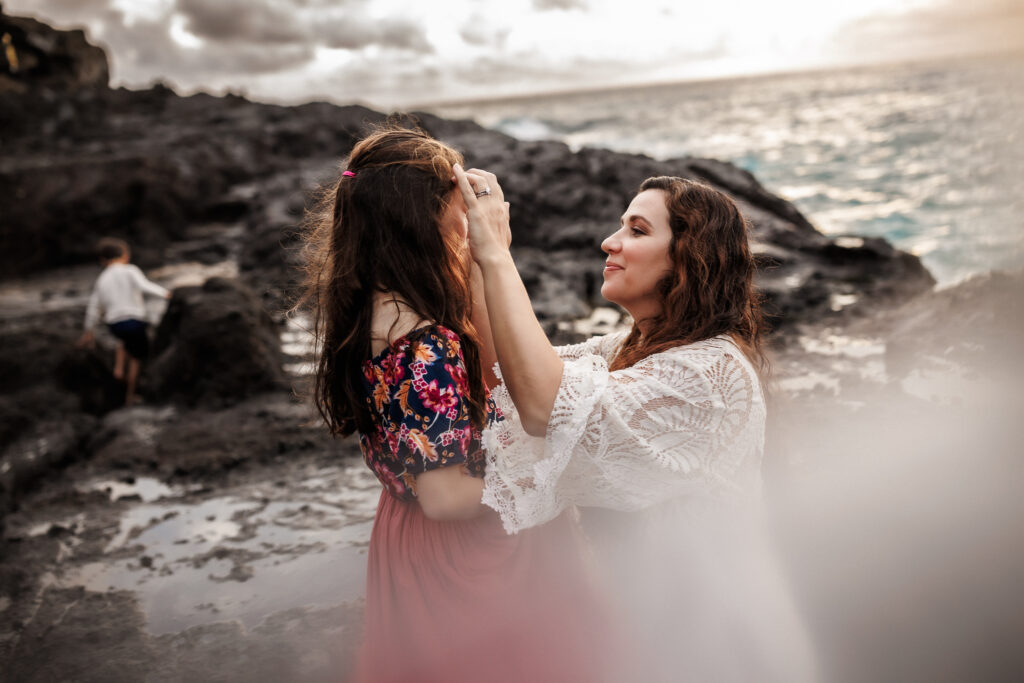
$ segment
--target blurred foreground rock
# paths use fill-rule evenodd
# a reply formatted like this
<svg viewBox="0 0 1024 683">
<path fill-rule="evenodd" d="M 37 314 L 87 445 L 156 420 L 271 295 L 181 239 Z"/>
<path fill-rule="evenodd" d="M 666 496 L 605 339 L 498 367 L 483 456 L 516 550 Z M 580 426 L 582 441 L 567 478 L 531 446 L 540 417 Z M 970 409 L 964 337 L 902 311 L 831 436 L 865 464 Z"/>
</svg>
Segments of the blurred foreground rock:
<svg viewBox="0 0 1024 683">
<path fill-rule="evenodd" d="M 840 326 L 804 327 L 776 357 L 776 385 L 771 393 L 766 488 L 776 514 L 776 525 L 792 578 L 820 652 L 824 680 L 850 681 L 1019 680 L 1024 658 L 1015 644 L 1024 636 L 1024 596 L 1015 588 L 1024 572 L 1023 499 L 1019 491 L 1024 469 L 1020 456 L 1024 419 L 1018 396 L 1024 377 L 1020 341 L 1024 328 L 1024 272 L 987 274 L 912 300 L 898 308 Z"/>
<path fill-rule="evenodd" d="M 905 376 L 924 365 L 933 371 L 940 371 L 956 364 L 996 378 L 1008 370 L 1007 362 L 1019 357 L 1024 335 L 1024 272 L 1018 271 L 1013 273 L 995 272 L 975 277 L 954 287 L 916 297 L 902 306 L 883 314 L 882 318 L 891 325 L 891 333 L 887 335 L 886 362 L 889 371 L 899 376 Z"/>
</svg>

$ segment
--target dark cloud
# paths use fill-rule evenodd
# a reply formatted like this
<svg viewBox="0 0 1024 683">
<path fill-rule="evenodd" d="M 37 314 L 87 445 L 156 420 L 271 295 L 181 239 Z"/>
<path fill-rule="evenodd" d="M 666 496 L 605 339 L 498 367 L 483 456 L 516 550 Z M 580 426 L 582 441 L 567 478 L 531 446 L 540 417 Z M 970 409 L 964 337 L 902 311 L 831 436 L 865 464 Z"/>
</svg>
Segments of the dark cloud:
<svg viewBox="0 0 1024 683">
<path fill-rule="evenodd" d="M 176 11 L 186 18 L 185 29 L 202 39 L 243 43 L 257 43 L 321 45 L 329 48 L 355 50 L 374 45 L 386 48 L 410 50 L 426 54 L 433 49 L 421 28 L 413 22 L 401 19 L 373 19 L 364 15 L 360 5 L 353 3 L 344 8 L 343 3 L 325 4 L 309 0 L 197 0 L 177 0 Z"/>
<path fill-rule="evenodd" d="M 398 19 L 371 19 L 361 14 L 359 7 L 342 8 L 339 4 L 329 5 L 309 0 L 219 0 L 213 3 L 206 0 L 177 0 L 176 10 L 186 19 L 185 29 L 202 39 L 240 43 L 301 44 L 321 45 L 329 48 L 355 50 L 374 45 L 390 48 L 411 50 L 422 53 L 431 52 L 432 48 L 421 29 L 414 22 Z"/>
<path fill-rule="evenodd" d="M 309 45 L 211 42 L 199 49 L 183 46 L 172 39 L 163 20 L 145 21 L 136 20 L 128 27 L 124 26 L 122 17 L 122 26 L 118 28 L 108 23 L 104 38 L 112 52 L 120 58 L 115 62 L 118 76 L 130 83 L 143 84 L 156 77 L 191 88 L 199 87 L 211 80 L 221 81 L 244 75 L 256 75 L 276 72 L 300 67 L 313 59 L 315 50 Z"/>
<path fill-rule="evenodd" d="M 356 18 L 322 23 L 313 28 L 314 35 L 327 47 L 354 50 L 373 45 L 380 45 L 388 48 L 405 49 L 420 53 L 429 53 L 434 51 L 422 30 L 414 22 L 403 20 L 371 20 Z"/>
<path fill-rule="evenodd" d="M 364 0 L 180 0 L 168 3 L 157 17 L 128 17 L 109 0 L 7 0 L 6 11 L 33 15 L 62 28 L 85 25 L 92 40 L 105 47 L 110 55 L 113 81 L 132 86 L 145 86 L 156 78 L 189 90 L 241 87 L 253 78 L 299 69 L 313 61 L 318 47 L 347 50 L 358 56 L 364 48 L 375 47 L 374 58 L 386 60 L 392 51 L 416 58 L 433 52 L 423 27 L 403 18 L 375 19 L 368 15 L 369 3 Z M 171 35 L 176 24 L 201 41 L 201 45 L 182 44 Z"/>
<path fill-rule="evenodd" d="M 44 7 L 49 10 L 66 12 L 69 11 L 95 11 L 109 8 L 111 5 L 110 0 L 41 0 L 32 4 Z"/>
<path fill-rule="evenodd" d="M 587 9 L 587 4 L 585 0 L 533 0 L 533 8 L 539 11 L 552 10 L 556 10 Z"/>
<path fill-rule="evenodd" d="M 295 43 L 310 39 L 309 30 L 300 23 L 300 14 L 292 3 L 284 4 L 272 1 L 254 2 L 247 0 L 177 0 L 175 11 L 186 19 L 185 29 L 199 38 L 215 41 L 223 41 L 279 43 Z"/>
</svg>

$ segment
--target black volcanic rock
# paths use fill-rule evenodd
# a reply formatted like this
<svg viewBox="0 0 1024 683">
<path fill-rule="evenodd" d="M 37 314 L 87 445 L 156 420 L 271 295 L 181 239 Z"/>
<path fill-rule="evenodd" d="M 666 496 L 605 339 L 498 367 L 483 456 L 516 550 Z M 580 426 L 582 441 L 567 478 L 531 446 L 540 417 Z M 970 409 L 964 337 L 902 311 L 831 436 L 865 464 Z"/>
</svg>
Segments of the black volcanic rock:
<svg viewBox="0 0 1024 683">
<path fill-rule="evenodd" d="M 254 103 L 237 96 L 179 96 L 163 85 L 140 91 L 106 88 L 97 57 L 103 51 L 86 45 L 80 33 L 54 31 L 37 22 L 2 16 L 17 54 L 49 54 L 54 58 L 11 79 L 9 65 L 0 103 L 0 279 L 92 261 L 94 240 L 103 235 L 123 236 L 133 247 L 133 260 L 144 268 L 196 262 L 239 275 L 234 285 L 223 281 L 179 291 L 157 336 L 157 356 L 142 376 L 142 390 L 151 399 L 215 406 L 282 385 L 279 344 L 265 311 L 282 312 L 291 296 L 301 252 L 298 225 L 313 202 L 311 191 L 333 178 L 356 140 L 386 115 L 361 107 L 314 103 L 292 107 Z M 466 120 L 447 120 L 423 112 L 412 116 L 430 133 L 464 151 L 468 164 L 497 172 L 511 204 L 514 255 L 542 323 L 552 332 L 559 321 L 586 316 L 596 306 L 606 304 L 600 295 L 603 254 L 598 247 L 646 176 L 674 175 L 706 182 L 732 195 L 751 223 L 754 251 L 762 267 L 757 278 L 778 328 L 873 313 L 930 288 L 933 281 L 917 259 L 876 238 L 824 237 L 792 204 L 766 191 L 750 173 L 718 160 L 685 158 L 663 161 L 599 149 L 573 150 L 558 141 L 521 141 Z M 6 349 L 0 355 L 2 434 L 11 440 L 27 432 L 37 420 L 77 410 L 100 413 L 107 409 L 105 369 L 69 349 L 80 330 L 81 310 L 52 314 L 27 316 L 1 330 Z"/>
<path fill-rule="evenodd" d="M 750 173 L 722 161 L 688 158 L 658 161 L 645 156 L 585 148 L 574 154 L 563 142 L 523 142 L 497 132 L 488 132 L 470 122 L 449 122 L 428 114 L 416 114 L 426 130 L 465 151 L 468 163 L 496 172 L 511 204 L 514 254 L 539 314 L 563 319 L 602 302 L 597 282 L 604 256 L 598 245 L 618 224 L 619 216 L 646 176 L 671 175 L 707 183 L 732 196 L 752 226 L 752 246 L 760 266 L 757 282 L 776 327 L 838 314 L 845 310 L 897 303 L 929 289 L 935 282 L 917 257 L 895 249 L 884 239 L 847 236 L 829 238 L 817 231 L 791 203 L 768 192 Z M 526 254 L 539 249 L 544 255 L 540 259 Z M 550 286 L 552 278 L 561 285 L 557 289 Z"/>
<path fill-rule="evenodd" d="M 169 244 L 184 239 L 187 226 L 196 223 L 240 219 L 260 209 L 259 197 L 228 198 L 231 190 L 292 169 L 314 156 L 338 159 L 350 149 L 366 120 L 379 120 L 383 116 L 360 107 L 339 108 L 313 104 L 292 109 L 251 103 L 238 97 L 215 98 L 204 94 L 182 99 L 164 87 L 146 91 L 102 91 L 56 94 L 50 92 L 0 95 L 0 145 L 0 203 L 6 208 L 0 223 L 0 238 L 8 247 L 0 257 L 0 266 L 8 276 L 90 260 L 93 242 L 102 235 L 119 236 L 132 243 L 135 259 L 143 268 L 163 263 Z"/>
<path fill-rule="evenodd" d="M 56 419 L 82 409 L 79 397 L 64 388 L 65 362 L 70 354 L 75 353 L 73 345 L 81 331 L 81 315 L 26 316 L 5 318 L 0 326 L 0 447 L 11 442 L 38 421 L 52 418 Z"/>
<path fill-rule="evenodd" d="M 125 400 L 125 385 L 114 377 L 109 362 L 95 349 L 68 348 L 61 356 L 57 369 L 58 379 L 62 387 L 78 396 L 81 411 L 95 415 L 101 415 L 123 405 Z"/>
<path fill-rule="evenodd" d="M 0 12 L 0 36 L 4 40 L 0 50 L 0 91 L 24 92 L 32 89 L 51 88 L 63 91 L 84 88 L 106 87 L 109 79 L 109 70 L 105 51 L 89 43 L 82 30 L 60 31 L 33 19 L 5 15 Z"/>
<path fill-rule="evenodd" d="M 160 265 L 172 258 L 190 258 L 209 264 L 221 258 L 238 262 L 244 280 L 269 303 L 283 309 L 295 277 L 297 228 L 313 188 L 330 178 L 357 138 L 385 115 L 363 108 L 314 103 L 292 108 L 255 103 L 236 96 L 178 96 L 164 86 L 145 91 L 97 89 L 56 94 L 51 90 L 0 96 L 0 145 L 0 202 L 8 209 L 0 222 L 0 239 L 10 246 L 0 254 L 0 268 L 10 276 L 89 260 L 92 242 L 104 233 L 124 237 L 133 245 L 136 261 L 145 268 Z M 539 313 L 549 324 L 602 304 L 595 281 L 601 270 L 600 240 L 616 226 L 620 214 L 644 178 L 654 175 L 674 175 L 706 182 L 732 195 L 752 224 L 755 250 L 763 267 L 758 280 L 779 326 L 836 314 L 840 309 L 900 300 L 929 288 L 934 283 L 916 258 L 890 248 L 887 243 L 829 239 L 817 231 L 792 204 L 764 189 L 750 173 L 721 161 L 686 158 L 665 161 L 597 149 L 572 150 L 562 142 L 518 140 L 467 121 L 449 121 L 423 112 L 413 116 L 427 131 L 464 151 L 468 164 L 496 171 L 511 202 L 515 252 Z M 213 223 L 237 225 L 241 231 L 232 242 L 182 247 L 193 227 Z M 531 248 L 547 255 L 545 259 L 526 256 Z"/>
<path fill-rule="evenodd" d="M 202 287 L 188 287 L 176 289 L 156 333 L 154 348 L 155 358 L 148 368 L 145 389 L 148 398 L 158 401 L 173 400 L 192 405 L 219 407 L 232 404 L 260 392 L 285 388 L 280 347 L 274 324 L 250 291 L 238 282 L 221 278 L 211 278 Z"/>
</svg>

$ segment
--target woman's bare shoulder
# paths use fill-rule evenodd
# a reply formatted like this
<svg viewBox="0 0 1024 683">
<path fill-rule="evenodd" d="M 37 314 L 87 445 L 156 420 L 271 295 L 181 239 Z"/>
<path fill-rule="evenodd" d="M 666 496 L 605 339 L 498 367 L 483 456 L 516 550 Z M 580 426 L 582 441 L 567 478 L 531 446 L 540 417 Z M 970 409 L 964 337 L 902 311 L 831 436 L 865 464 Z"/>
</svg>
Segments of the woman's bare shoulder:
<svg viewBox="0 0 1024 683">
<path fill-rule="evenodd" d="M 403 302 L 385 293 L 378 293 L 375 297 L 373 315 L 371 326 L 371 351 L 374 355 L 378 354 L 413 331 L 430 325 L 434 322 L 426 319 Z"/>
</svg>

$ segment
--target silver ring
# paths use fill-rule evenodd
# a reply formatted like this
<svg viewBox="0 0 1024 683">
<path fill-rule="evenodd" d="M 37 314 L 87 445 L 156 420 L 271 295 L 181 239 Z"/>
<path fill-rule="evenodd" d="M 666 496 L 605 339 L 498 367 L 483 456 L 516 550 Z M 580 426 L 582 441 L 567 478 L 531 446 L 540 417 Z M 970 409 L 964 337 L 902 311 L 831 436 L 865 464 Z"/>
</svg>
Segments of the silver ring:
<svg viewBox="0 0 1024 683">
<path fill-rule="evenodd" d="M 489 196 L 491 193 L 490 187 L 485 187 L 485 188 L 475 193 L 476 198 L 480 198 L 485 196 Z"/>
</svg>

